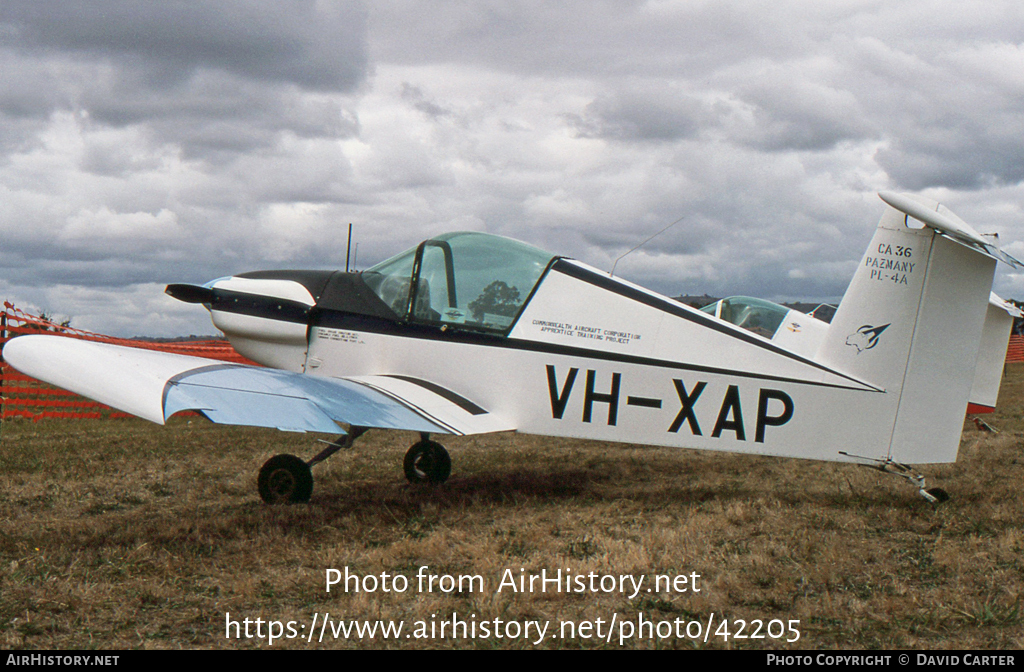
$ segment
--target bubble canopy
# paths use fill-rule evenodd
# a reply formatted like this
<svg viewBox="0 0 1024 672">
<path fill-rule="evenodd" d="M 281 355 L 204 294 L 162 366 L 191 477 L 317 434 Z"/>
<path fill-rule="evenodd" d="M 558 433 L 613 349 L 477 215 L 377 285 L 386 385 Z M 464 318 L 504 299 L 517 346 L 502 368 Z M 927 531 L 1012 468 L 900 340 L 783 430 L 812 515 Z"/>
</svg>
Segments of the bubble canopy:
<svg viewBox="0 0 1024 672">
<path fill-rule="evenodd" d="M 420 322 L 505 332 L 511 327 L 522 307 L 556 255 L 515 240 L 480 232 L 455 232 L 429 239 L 418 246 L 380 263 L 362 273 L 363 280 L 394 312 L 404 319 Z"/>
<path fill-rule="evenodd" d="M 743 296 L 733 296 L 721 300 L 704 307 L 701 311 L 712 315 L 770 339 L 774 336 L 790 309 L 766 300 Z"/>
</svg>

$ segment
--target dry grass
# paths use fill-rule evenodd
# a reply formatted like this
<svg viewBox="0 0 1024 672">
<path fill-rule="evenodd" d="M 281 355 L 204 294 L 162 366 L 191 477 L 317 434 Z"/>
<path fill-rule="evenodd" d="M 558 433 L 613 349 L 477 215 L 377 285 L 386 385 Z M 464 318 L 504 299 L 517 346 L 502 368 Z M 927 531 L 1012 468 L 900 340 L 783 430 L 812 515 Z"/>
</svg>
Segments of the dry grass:
<svg viewBox="0 0 1024 672">
<path fill-rule="evenodd" d="M 404 619 L 408 634 L 416 620 L 436 622 L 456 612 L 462 620 L 550 620 L 549 634 L 565 621 L 647 617 L 656 621 L 722 619 L 799 620 L 800 640 L 748 639 L 627 638 L 623 646 L 645 648 L 904 648 L 1007 649 L 1024 647 L 1024 500 L 1019 496 L 1024 479 L 1024 368 L 1014 366 L 1004 383 L 1001 408 L 990 420 L 1002 433 L 991 436 L 967 424 L 958 464 L 926 469 L 932 483 L 951 491 L 953 501 L 934 508 L 894 477 L 851 466 L 507 435 L 445 440 L 454 460 L 453 476 L 443 488 L 408 486 L 401 473 L 401 459 L 414 435 L 371 431 L 352 449 L 314 468 L 316 485 L 310 505 L 265 507 L 255 492 L 255 472 L 270 455 L 285 451 L 308 457 L 320 449 L 312 437 L 178 420 L 163 428 L 136 421 L 5 423 L 0 451 L 0 646 L 7 648 L 267 647 L 266 640 L 225 639 L 225 616 L 310 623 L 315 612 L 339 619 Z M 584 594 L 495 592 L 504 569 L 643 576 L 700 574 L 699 593 Z M 529 648 L 535 645 L 523 638 L 335 640 L 328 635 L 321 644 L 282 638 L 273 647 Z M 399 573 L 413 580 L 406 594 L 325 592 L 325 570 L 348 568 L 360 574 Z M 416 568 L 426 565 L 435 574 L 483 576 L 485 591 L 419 593 L 415 588 Z M 541 647 L 619 647 L 617 630 L 610 643 L 595 638 L 545 639 Z"/>
</svg>

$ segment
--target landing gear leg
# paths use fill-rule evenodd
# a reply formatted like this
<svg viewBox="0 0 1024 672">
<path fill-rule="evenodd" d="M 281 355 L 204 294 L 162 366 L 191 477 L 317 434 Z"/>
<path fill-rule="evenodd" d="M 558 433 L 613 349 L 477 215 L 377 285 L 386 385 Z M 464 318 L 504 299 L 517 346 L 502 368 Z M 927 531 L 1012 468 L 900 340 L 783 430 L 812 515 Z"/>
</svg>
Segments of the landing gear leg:
<svg viewBox="0 0 1024 672">
<path fill-rule="evenodd" d="M 369 429 L 365 427 L 351 427 L 348 433 L 331 442 L 327 443 L 327 447 L 317 455 L 308 461 L 307 465 L 311 467 L 316 464 L 325 460 L 340 450 L 351 447 L 358 438 Z"/>
<path fill-rule="evenodd" d="M 351 427 L 347 434 L 329 443 L 326 448 L 308 462 L 289 454 L 280 454 L 269 459 L 260 470 L 257 483 L 261 499 L 268 504 L 309 502 L 313 486 L 312 466 L 325 460 L 343 448 L 350 448 L 356 439 L 368 430 L 364 427 Z"/>
<path fill-rule="evenodd" d="M 870 466 L 883 472 L 895 475 L 906 479 L 914 486 L 918 488 L 918 493 L 932 504 L 939 504 L 949 500 L 950 496 L 944 489 L 936 487 L 927 488 L 925 475 L 919 473 L 909 466 L 889 459 L 882 460 L 853 455 L 840 450 L 840 454 L 868 461 L 874 464 L 866 464 L 862 466 Z"/>
<path fill-rule="evenodd" d="M 439 484 L 445 482 L 451 473 L 451 459 L 446 449 L 440 444 L 429 439 L 429 433 L 421 433 L 421 440 L 411 447 L 404 458 L 404 471 L 407 479 L 412 483 L 424 483 Z"/>
</svg>

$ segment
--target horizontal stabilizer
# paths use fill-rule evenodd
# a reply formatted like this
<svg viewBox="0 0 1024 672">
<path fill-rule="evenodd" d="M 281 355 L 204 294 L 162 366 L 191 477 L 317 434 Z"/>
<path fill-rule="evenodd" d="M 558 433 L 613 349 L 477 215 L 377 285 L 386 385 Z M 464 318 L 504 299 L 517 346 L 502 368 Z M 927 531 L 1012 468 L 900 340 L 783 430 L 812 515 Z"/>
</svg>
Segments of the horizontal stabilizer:
<svg viewBox="0 0 1024 672">
<path fill-rule="evenodd" d="M 891 192 L 879 192 L 880 198 L 894 208 L 934 229 L 941 234 L 979 252 L 1016 268 L 1024 269 L 1024 263 L 1008 254 L 992 243 L 965 222 L 955 219 L 927 206 L 908 195 Z"/>
</svg>

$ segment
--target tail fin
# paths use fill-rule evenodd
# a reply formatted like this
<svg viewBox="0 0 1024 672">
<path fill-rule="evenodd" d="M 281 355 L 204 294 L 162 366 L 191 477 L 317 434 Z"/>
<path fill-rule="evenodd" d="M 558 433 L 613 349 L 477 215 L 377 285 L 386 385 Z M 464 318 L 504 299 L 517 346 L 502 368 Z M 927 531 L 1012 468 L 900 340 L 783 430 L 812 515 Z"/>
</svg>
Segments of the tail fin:
<svg viewBox="0 0 1024 672">
<path fill-rule="evenodd" d="M 975 372 L 997 258 L 1020 265 L 944 207 L 919 197 L 886 193 L 879 195 L 889 204 L 833 320 L 816 359 L 886 389 L 884 410 L 869 421 L 885 422 L 891 429 L 887 457 L 902 463 L 954 462 Z"/>
</svg>

